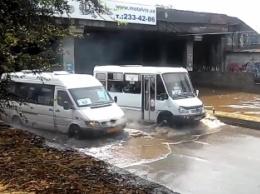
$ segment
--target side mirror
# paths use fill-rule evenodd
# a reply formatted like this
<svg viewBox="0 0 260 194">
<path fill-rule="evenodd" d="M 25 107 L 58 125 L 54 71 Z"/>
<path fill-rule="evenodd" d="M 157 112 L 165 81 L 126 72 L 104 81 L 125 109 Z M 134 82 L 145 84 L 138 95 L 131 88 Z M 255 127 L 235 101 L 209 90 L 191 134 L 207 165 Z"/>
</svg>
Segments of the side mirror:
<svg viewBox="0 0 260 194">
<path fill-rule="evenodd" d="M 167 100 L 168 98 L 168 96 L 166 92 L 164 95 L 164 100 Z"/>
<path fill-rule="evenodd" d="M 63 106 L 64 110 L 69 110 L 70 106 L 69 108 L 69 104 L 68 101 L 64 101 Z"/>
<path fill-rule="evenodd" d="M 168 95 L 165 93 L 164 93 L 160 94 L 161 101 L 162 100 L 167 100 L 168 99 Z"/>
<path fill-rule="evenodd" d="M 117 103 L 117 96 L 114 97 L 114 102 Z"/>
<path fill-rule="evenodd" d="M 199 96 L 199 90 L 196 90 L 196 95 Z"/>
</svg>

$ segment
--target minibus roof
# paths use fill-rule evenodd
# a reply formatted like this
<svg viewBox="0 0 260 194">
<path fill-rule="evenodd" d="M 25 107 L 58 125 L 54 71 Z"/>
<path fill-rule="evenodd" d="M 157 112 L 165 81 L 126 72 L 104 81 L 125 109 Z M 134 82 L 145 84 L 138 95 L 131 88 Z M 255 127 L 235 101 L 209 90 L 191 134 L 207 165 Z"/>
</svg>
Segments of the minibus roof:
<svg viewBox="0 0 260 194">
<path fill-rule="evenodd" d="M 102 86 L 102 85 L 94 76 L 86 74 L 72 74 L 65 71 L 44 72 L 39 73 L 35 73 L 26 70 L 26 71 L 17 72 L 8 74 L 4 74 L 2 75 L 2 79 L 3 79 L 8 75 L 10 75 L 12 81 L 17 82 L 28 83 L 47 84 L 51 85 L 62 86 L 68 88 L 76 88 L 89 87 Z"/>
<path fill-rule="evenodd" d="M 150 74 L 154 74 L 173 73 L 186 73 L 188 72 L 185 68 L 181 67 L 154 67 L 150 66 L 132 65 L 120 65 L 122 66 L 114 65 L 108 65 L 106 66 L 95 66 L 94 68 L 94 72 L 114 72 L 131 73 Z"/>
</svg>

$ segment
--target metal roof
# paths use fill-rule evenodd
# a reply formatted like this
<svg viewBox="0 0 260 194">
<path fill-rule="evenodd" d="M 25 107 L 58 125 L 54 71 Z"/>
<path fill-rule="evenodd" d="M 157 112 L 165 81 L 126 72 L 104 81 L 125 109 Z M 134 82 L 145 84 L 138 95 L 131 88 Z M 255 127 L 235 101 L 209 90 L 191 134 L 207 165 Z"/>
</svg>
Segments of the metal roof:
<svg viewBox="0 0 260 194">
<path fill-rule="evenodd" d="M 110 72 L 134 73 L 153 74 L 171 73 L 175 73 L 180 72 L 187 73 L 187 71 L 185 68 L 181 67 L 157 67 L 147 66 L 135 65 L 137 66 L 129 65 L 130 66 L 125 65 L 121 66 L 115 65 L 108 65 L 106 66 L 98 66 L 94 67 L 94 72 Z"/>
<path fill-rule="evenodd" d="M 62 71 L 48 72 L 34 73 L 23 71 L 21 72 L 17 72 L 8 74 L 4 74 L 2 75 L 2 79 L 9 75 L 10 76 L 12 81 L 24 83 L 25 83 L 46 84 L 60 86 L 62 86 L 66 88 L 76 88 L 87 87 L 102 86 L 102 85 L 94 76 L 86 74 L 72 74 Z"/>
</svg>

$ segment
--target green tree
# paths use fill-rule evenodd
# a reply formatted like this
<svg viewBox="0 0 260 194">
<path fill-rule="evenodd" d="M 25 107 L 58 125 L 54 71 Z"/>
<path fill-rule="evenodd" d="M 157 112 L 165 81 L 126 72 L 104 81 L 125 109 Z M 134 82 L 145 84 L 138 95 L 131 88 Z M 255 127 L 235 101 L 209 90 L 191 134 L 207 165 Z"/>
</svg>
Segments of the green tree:
<svg viewBox="0 0 260 194">
<path fill-rule="evenodd" d="M 4 73 L 9 73 L 24 69 L 47 70 L 51 67 L 57 66 L 55 59 L 58 54 L 62 54 L 61 44 L 58 40 L 66 36 L 72 36 L 69 32 L 70 26 L 61 25 L 57 23 L 57 20 L 64 20 L 64 18 L 52 17 L 58 13 L 62 14 L 69 13 L 69 7 L 66 0 L 1 0 L 0 3 L 0 77 Z M 7 90 L 7 84 L 8 80 L 4 80 L 0 82 L 0 99 L 7 99 L 14 98 L 14 95 Z M 102 11 L 102 7 L 99 3 L 99 0 L 80 0 L 80 1 L 89 5 L 91 4 L 91 8 L 98 12 Z M 3 111 L 3 102 L 0 105 L 0 111 Z"/>
</svg>

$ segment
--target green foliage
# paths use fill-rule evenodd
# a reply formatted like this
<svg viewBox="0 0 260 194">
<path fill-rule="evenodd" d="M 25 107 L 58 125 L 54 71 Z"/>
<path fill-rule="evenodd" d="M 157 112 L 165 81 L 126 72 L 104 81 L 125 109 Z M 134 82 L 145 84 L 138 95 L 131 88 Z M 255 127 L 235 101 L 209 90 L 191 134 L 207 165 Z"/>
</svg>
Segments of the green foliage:
<svg viewBox="0 0 260 194">
<path fill-rule="evenodd" d="M 59 23 L 63 23 L 64 18 L 56 17 L 52 17 L 57 13 L 62 14 L 69 13 L 69 7 L 66 0 L 1 0 L 0 3 L 0 77 L 4 73 L 9 73 L 26 69 L 33 69 L 46 71 L 59 65 L 56 61 L 57 55 L 62 54 L 61 43 L 60 41 L 62 37 L 71 36 L 69 29 L 74 27 L 57 24 Z M 6 88 L 7 88 L 8 80 L 0 81 L 0 99 L 9 99 L 13 97 Z M 83 3 L 91 3 L 93 8 L 97 10 L 102 8 L 100 5 L 98 0 L 83 0 Z M 3 105 L 0 104 L 0 113 Z M 56 20 L 62 20 L 59 22 Z"/>
<path fill-rule="evenodd" d="M 0 75 L 22 69 L 46 69 L 50 67 L 57 53 L 52 48 L 54 42 L 60 37 L 69 35 L 67 29 L 57 24 L 54 17 L 52 17 L 56 10 L 61 13 L 68 11 L 68 6 L 66 0 L 2 0 L 0 3 L 0 46 Z"/>
</svg>

